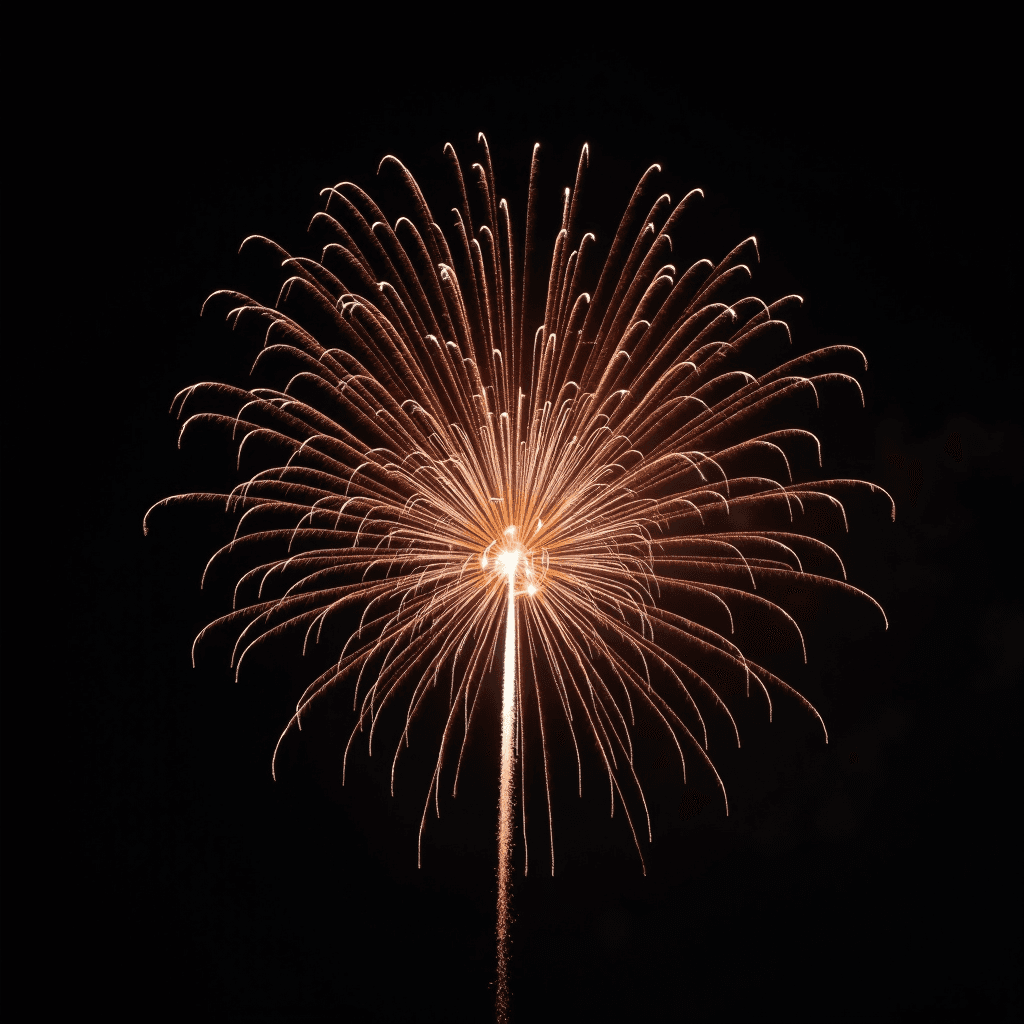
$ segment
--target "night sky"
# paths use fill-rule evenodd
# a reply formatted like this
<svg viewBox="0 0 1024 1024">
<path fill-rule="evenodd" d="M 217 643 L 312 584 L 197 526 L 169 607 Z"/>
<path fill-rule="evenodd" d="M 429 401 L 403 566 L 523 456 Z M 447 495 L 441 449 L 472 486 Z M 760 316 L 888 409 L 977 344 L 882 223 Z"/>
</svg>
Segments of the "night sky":
<svg viewBox="0 0 1024 1024">
<path fill-rule="evenodd" d="M 896 499 L 895 525 L 879 503 L 856 503 L 849 535 L 835 538 L 852 582 L 880 600 L 890 621 L 808 611 L 809 666 L 779 662 L 824 715 L 830 744 L 796 703 L 777 702 L 775 724 L 751 715 L 740 752 L 719 735 L 712 751 L 730 793 L 728 818 L 706 778 L 682 782 L 652 760 L 649 791 L 656 831 L 644 878 L 622 815 L 608 821 L 606 790 L 596 771 L 578 801 L 570 772 L 555 796 L 557 875 L 549 877 L 542 805 L 534 807 L 529 877 L 516 846 L 512 986 L 515 1021 L 934 1021 L 1020 1019 L 1021 374 L 1018 227 L 994 75 L 965 84 L 958 64 L 923 46 L 912 60 L 886 48 L 808 55 L 795 46 L 753 62 L 658 58 L 608 49 L 451 65 L 450 73 L 399 57 L 387 73 L 351 40 L 318 40 L 308 67 L 196 44 L 172 57 L 122 57 L 102 49 L 68 78 L 61 104 L 19 114 L 17 186 L 5 189 L 4 336 L 10 358 L 3 440 L 3 869 L 5 1003 L 90 1010 L 109 1020 L 484 1022 L 493 1014 L 497 706 L 472 755 L 467 790 L 428 825 L 422 870 L 416 868 L 416 838 L 434 736 L 421 731 L 389 797 L 386 763 L 360 756 L 342 789 L 337 750 L 351 726 L 342 703 L 287 746 L 278 783 L 270 779 L 270 756 L 305 669 L 292 658 L 270 659 L 237 686 L 220 651 L 190 667 L 191 639 L 231 601 L 224 586 L 199 591 L 201 568 L 229 528 L 217 515 L 165 514 L 144 539 L 143 513 L 168 494 L 233 485 L 232 456 L 216 446 L 178 451 L 169 405 L 177 390 L 200 379 L 245 384 L 251 355 L 199 309 L 214 288 L 262 286 L 236 249 L 246 234 L 263 233 L 297 254 L 316 255 L 304 232 L 324 186 L 353 179 L 374 195 L 377 163 L 392 151 L 416 173 L 428 197 L 442 184 L 441 145 L 451 140 L 465 165 L 478 158 L 474 133 L 488 134 L 500 190 L 521 220 L 532 142 L 542 143 L 542 248 L 551 251 L 561 188 L 572 183 L 582 142 L 592 146 L 585 218 L 606 247 L 639 175 L 655 161 L 673 198 L 698 185 L 708 196 L 691 243 L 714 260 L 752 233 L 762 249 L 751 292 L 769 300 L 797 291 L 807 302 L 792 324 L 797 348 L 844 341 L 867 352 L 866 409 L 847 401 L 821 413 L 826 473 L 876 481 Z"/>
</svg>

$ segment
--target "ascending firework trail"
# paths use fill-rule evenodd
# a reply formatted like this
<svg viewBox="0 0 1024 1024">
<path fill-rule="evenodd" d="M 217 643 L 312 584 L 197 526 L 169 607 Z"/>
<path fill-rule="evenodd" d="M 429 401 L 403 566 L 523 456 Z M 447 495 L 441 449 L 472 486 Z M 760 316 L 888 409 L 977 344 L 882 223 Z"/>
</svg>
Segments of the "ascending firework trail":
<svg viewBox="0 0 1024 1024">
<path fill-rule="evenodd" d="M 236 575 L 234 609 L 202 630 L 234 631 L 234 671 L 276 636 L 300 630 L 306 650 L 333 644 L 332 663 L 303 692 L 276 748 L 325 693 L 345 682 L 352 689 L 357 733 L 367 733 L 370 753 L 385 708 L 405 716 L 391 771 L 425 702 L 440 700 L 447 712 L 420 826 L 420 842 L 431 802 L 439 814 L 442 778 L 454 795 L 475 709 L 502 658 L 498 898 L 498 1017 L 507 1017 L 509 904 L 515 778 L 520 780 L 526 858 L 524 756 L 536 744 L 545 771 L 551 871 L 555 869 L 549 747 L 557 734 L 573 745 L 582 795 L 582 748 L 592 748 L 607 776 L 611 811 L 621 805 L 637 846 L 652 831 L 633 757 L 637 719 L 659 723 L 678 758 L 684 783 L 689 755 L 715 771 L 707 755 L 707 715 L 720 715 L 740 739 L 730 704 L 760 696 L 770 717 L 773 693 L 789 695 L 816 716 L 806 699 L 741 649 L 750 612 L 803 648 L 801 629 L 786 607 L 794 584 L 851 591 L 839 554 L 811 533 L 829 522 L 845 527 L 844 494 L 874 485 L 847 479 L 813 480 L 822 459 L 816 435 L 777 422 L 796 403 L 816 405 L 831 387 L 861 389 L 851 372 L 867 367 L 861 351 L 840 344 L 792 358 L 785 314 L 802 301 L 791 295 L 769 304 L 744 294 L 758 252 L 750 237 L 716 263 L 672 264 L 673 241 L 702 192 L 692 191 L 676 203 L 656 189 L 657 164 L 640 178 L 602 266 L 595 266 L 596 237 L 577 231 L 577 196 L 589 153 L 584 145 L 575 188 L 564 192 L 561 223 L 548 265 L 534 255 L 538 147 L 534 149 L 521 250 L 508 203 L 498 199 L 488 146 L 481 134 L 482 158 L 465 178 L 452 146 L 445 146 L 458 205 L 438 221 L 409 171 L 391 155 L 379 167 L 403 193 L 409 214 L 390 221 L 364 191 L 348 181 L 324 191 L 325 206 L 309 227 L 322 246 L 319 260 L 292 256 L 260 235 L 242 243 L 269 251 L 283 269 L 283 284 L 272 307 L 237 292 L 216 292 L 204 308 L 224 311 L 234 330 L 257 330 L 264 343 L 252 370 L 277 386 L 242 389 L 208 381 L 188 387 L 173 400 L 184 438 L 200 427 L 226 429 L 238 443 L 238 463 L 264 466 L 226 494 L 182 494 L 159 503 L 213 502 L 238 519 L 233 539 L 210 559 Z"/>
</svg>

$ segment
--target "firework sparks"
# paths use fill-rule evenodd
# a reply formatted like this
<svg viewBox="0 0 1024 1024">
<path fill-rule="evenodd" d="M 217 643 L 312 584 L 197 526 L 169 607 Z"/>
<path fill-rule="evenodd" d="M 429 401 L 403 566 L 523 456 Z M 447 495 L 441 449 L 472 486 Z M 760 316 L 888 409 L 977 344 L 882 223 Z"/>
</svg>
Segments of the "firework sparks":
<svg viewBox="0 0 1024 1024">
<path fill-rule="evenodd" d="M 274 752 L 325 694 L 345 683 L 351 689 L 356 722 L 344 753 L 364 733 L 371 755 L 381 714 L 394 707 L 405 719 L 391 762 L 392 793 L 398 758 L 427 699 L 441 693 L 448 708 L 420 825 L 420 848 L 430 806 L 438 815 L 446 765 L 454 797 L 477 702 L 502 658 L 498 897 L 498 1009 L 505 1017 L 514 790 L 529 745 L 537 746 L 545 774 L 551 872 L 555 867 L 549 748 L 554 719 L 563 722 L 575 748 L 582 794 L 581 744 L 595 749 L 607 777 L 612 810 L 622 807 L 638 850 L 652 832 L 632 753 L 637 714 L 658 720 L 678 755 L 684 782 L 690 755 L 718 776 L 708 755 L 707 715 L 722 715 L 740 739 L 726 693 L 760 694 L 771 716 L 771 692 L 789 694 L 817 717 L 807 700 L 731 641 L 736 610 L 755 606 L 803 645 L 799 625 L 776 596 L 780 580 L 853 591 L 838 554 L 803 525 L 819 510 L 845 522 L 843 494 L 873 485 L 848 479 L 796 481 L 790 467 L 810 451 L 821 465 L 818 438 L 801 429 L 762 429 L 767 417 L 832 385 L 860 388 L 849 367 L 867 368 L 860 350 L 840 344 L 788 360 L 786 313 L 802 301 L 791 295 L 770 304 L 743 294 L 758 247 L 749 237 L 718 263 L 672 264 L 673 238 L 702 194 L 694 190 L 676 204 L 656 191 L 657 164 L 642 175 L 603 264 L 594 275 L 595 235 L 577 230 L 577 195 L 590 155 L 584 146 L 575 190 L 568 189 L 545 283 L 533 258 L 538 147 L 534 147 L 522 254 L 517 250 L 509 205 L 498 197 L 486 140 L 482 162 L 471 165 L 474 206 L 453 147 L 445 147 L 460 198 L 445 232 L 410 172 L 393 156 L 380 169 L 396 176 L 414 212 L 390 222 L 364 190 L 346 181 L 324 191 L 325 206 L 309 227 L 323 242 L 319 260 L 291 256 L 262 236 L 244 240 L 277 257 L 286 277 L 272 307 L 233 291 L 213 294 L 235 330 L 256 329 L 265 343 L 254 365 L 280 384 L 246 390 L 206 381 L 183 390 L 172 405 L 185 437 L 201 426 L 220 425 L 238 441 L 238 460 L 258 455 L 266 466 L 226 494 L 185 494 L 160 502 L 213 501 L 238 517 L 234 537 L 207 564 L 242 562 L 232 610 L 202 631 L 233 630 L 235 672 L 276 636 L 300 630 L 305 646 L 334 645 L 335 661 L 303 692 Z M 531 325 L 529 299 L 544 296 L 543 318 Z M 756 377 L 744 368 L 768 360 L 775 368 Z"/>
</svg>

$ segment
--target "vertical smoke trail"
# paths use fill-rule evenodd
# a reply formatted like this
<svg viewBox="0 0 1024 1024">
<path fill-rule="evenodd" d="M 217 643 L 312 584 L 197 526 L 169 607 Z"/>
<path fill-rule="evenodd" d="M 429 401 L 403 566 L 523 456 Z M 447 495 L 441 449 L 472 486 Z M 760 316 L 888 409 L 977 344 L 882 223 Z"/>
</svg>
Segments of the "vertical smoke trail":
<svg viewBox="0 0 1024 1024">
<path fill-rule="evenodd" d="M 515 723 L 515 677 L 516 653 L 515 588 L 516 573 L 514 565 L 508 568 L 508 584 L 502 702 L 502 718 L 498 839 L 497 955 L 497 1021 L 503 1022 L 508 1020 L 508 944 L 510 925 L 510 868 L 513 828 L 513 739 Z"/>
</svg>

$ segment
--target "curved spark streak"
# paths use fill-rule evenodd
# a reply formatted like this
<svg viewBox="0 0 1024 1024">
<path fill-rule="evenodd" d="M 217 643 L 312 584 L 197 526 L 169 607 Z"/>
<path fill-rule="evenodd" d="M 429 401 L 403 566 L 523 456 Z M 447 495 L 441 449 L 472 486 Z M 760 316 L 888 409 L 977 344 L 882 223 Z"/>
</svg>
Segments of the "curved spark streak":
<svg viewBox="0 0 1024 1024">
<path fill-rule="evenodd" d="M 732 641 L 739 612 L 759 611 L 803 649 L 803 636 L 780 583 L 856 592 L 835 549 L 814 534 L 825 521 L 847 529 L 844 497 L 856 489 L 889 496 L 864 481 L 811 479 L 797 467 L 822 463 L 815 435 L 773 423 L 796 404 L 821 404 L 835 388 L 864 397 L 854 373 L 867 366 L 860 350 L 838 344 L 792 358 L 785 316 L 803 300 L 789 295 L 769 304 L 742 292 L 758 259 L 756 240 L 748 237 L 716 264 L 705 258 L 684 269 L 666 261 L 699 189 L 675 204 L 656 190 L 657 164 L 640 178 L 601 267 L 593 267 L 596 237 L 577 233 L 577 198 L 590 153 L 584 145 L 575 187 L 564 191 L 562 218 L 546 274 L 537 250 L 536 197 L 539 147 L 533 147 L 524 237 L 518 240 L 508 202 L 498 197 L 485 138 L 467 180 L 451 144 L 444 147 L 460 195 L 449 229 L 441 228 L 412 174 L 392 155 L 377 173 L 396 176 L 409 208 L 392 223 L 361 188 L 346 181 L 322 192 L 326 204 L 309 225 L 322 246 L 319 260 L 294 257 L 263 236 L 249 236 L 240 248 L 265 253 L 285 276 L 274 306 L 226 289 L 209 297 L 202 310 L 221 308 L 233 331 L 253 331 L 264 343 L 252 371 L 277 384 L 243 389 L 211 382 L 193 384 L 175 397 L 170 411 L 184 421 L 178 444 L 199 428 L 221 428 L 237 443 L 237 465 L 261 459 L 263 468 L 225 494 L 179 494 L 149 510 L 175 503 L 218 503 L 238 518 L 234 534 L 203 570 L 236 573 L 232 610 L 201 631 L 192 650 L 218 628 L 234 634 L 233 668 L 275 638 L 301 629 L 305 653 L 327 643 L 338 656 L 304 691 L 274 750 L 273 771 L 284 739 L 326 693 L 349 683 L 356 721 L 342 764 L 357 734 L 367 731 L 370 750 L 386 709 L 406 707 L 391 772 L 424 704 L 436 694 L 448 708 L 420 828 L 420 846 L 431 801 L 439 815 L 442 775 L 450 764 L 455 794 L 476 706 L 503 658 L 499 816 L 499 1011 L 508 993 L 505 973 L 514 781 L 532 742 L 539 741 L 547 801 L 551 872 L 555 870 L 550 747 L 560 718 L 576 751 L 578 792 L 582 795 L 582 748 L 591 746 L 607 774 L 612 815 L 618 801 L 641 851 L 632 795 L 647 809 L 633 763 L 637 716 L 655 720 L 670 738 L 686 782 L 688 752 L 709 767 L 707 717 L 720 715 L 740 737 L 730 705 L 743 693 L 787 693 L 821 719 L 806 700 Z M 755 377 L 753 364 L 774 367 Z"/>
</svg>

